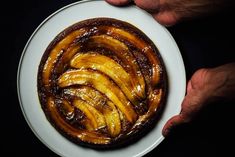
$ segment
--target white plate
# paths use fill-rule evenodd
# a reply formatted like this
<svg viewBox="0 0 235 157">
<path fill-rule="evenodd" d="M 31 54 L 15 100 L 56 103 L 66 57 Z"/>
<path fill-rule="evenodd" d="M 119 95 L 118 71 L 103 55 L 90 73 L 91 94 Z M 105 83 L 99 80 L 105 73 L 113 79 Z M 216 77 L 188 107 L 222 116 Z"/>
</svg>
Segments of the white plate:
<svg viewBox="0 0 235 157">
<path fill-rule="evenodd" d="M 64 7 L 54 13 L 41 23 L 29 39 L 24 49 L 19 65 L 17 79 L 18 96 L 20 101 L 21 108 L 26 120 L 34 133 L 41 141 L 53 151 L 61 156 L 72 157 L 84 156 L 89 157 L 121 157 L 142 156 L 156 147 L 164 138 L 161 133 L 163 126 L 170 117 L 179 113 L 181 103 L 185 94 L 186 79 L 185 78 L 185 70 L 182 58 L 178 48 L 174 40 L 166 28 L 157 23 L 149 14 L 135 6 L 122 7 L 122 8 L 112 6 L 103 1 L 96 0 L 94 1 L 86 1 L 74 3 Z M 84 148 L 74 144 L 59 134 L 51 125 L 47 120 L 41 108 L 38 97 L 37 90 L 37 73 L 39 64 L 42 56 L 47 46 L 54 38 L 57 34 L 69 26 L 79 21 L 96 17 L 109 17 L 119 19 L 131 23 L 143 31 L 155 44 L 158 48 L 165 64 L 169 81 L 169 90 L 166 107 L 160 120 L 155 128 L 143 138 L 136 143 L 122 149 L 107 151 L 98 151 L 88 148 Z"/>
</svg>

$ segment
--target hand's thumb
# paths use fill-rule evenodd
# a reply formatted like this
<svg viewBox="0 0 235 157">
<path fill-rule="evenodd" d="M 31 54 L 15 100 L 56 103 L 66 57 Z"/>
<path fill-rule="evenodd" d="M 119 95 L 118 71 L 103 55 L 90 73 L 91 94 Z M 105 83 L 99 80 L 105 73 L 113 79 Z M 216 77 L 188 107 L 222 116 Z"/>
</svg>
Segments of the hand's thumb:
<svg viewBox="0 0 235 157">
<path fill-rule="evenodd" d="M 202 107 L 202 106 L 206 104 L 207 97 L 205 93 L 205 92 L 197 90 L 192 88 L 191 81 L 190 81 L 188 85 L 187 94 L 184 99 L 181 106 L 182 106 L 182 108 L 180 114 L 175 116 L 168 120 L 163 128 L 162 132 L 163 136 L 167 136 L 172 128 L 173 128 L 178 125 L 189 122 L 199 111 Z"/>
<path fill-rule="evenodd" d="M 178 115 L 177 115 L 168 120 L 164 127 L 163 128 L 162 132 L 163 136 L 167 136 L 171 130 L 173 128 L 178 125 L 183 124 L 181 123 L 185 123 L 185 119 L 183 118 L 181 114 L 180 114 Z"/>
</svg>

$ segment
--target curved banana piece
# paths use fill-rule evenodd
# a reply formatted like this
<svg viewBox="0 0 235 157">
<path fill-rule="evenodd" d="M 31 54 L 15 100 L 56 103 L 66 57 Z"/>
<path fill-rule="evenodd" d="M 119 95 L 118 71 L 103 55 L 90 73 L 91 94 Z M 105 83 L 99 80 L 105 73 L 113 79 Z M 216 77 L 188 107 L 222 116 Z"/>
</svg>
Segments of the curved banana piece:
<svg viewBox="0 0 235 157">
<path fill-rule="evenodd" d="M 70 125 L 61 117 L 56 108 L 55 102 L 53 97 L 49 97 L 47 101 L 47 108 L 50 113 L 51 111 L 51 116 L 52 120 L 56 122 L 60 128 L 61 129 L 68 133 L 68 134 L 72 136 L 80 139 L 83 141 L 96 144 L 106 144 L 110 143 L 111 139 L 110 138 L 103 135 L 99 133 L 91 132 L 84 130 L 75 129 L 74 127 Z"/>
<path fill-rule="evenodd" d="M 106 122 L 107 128 L 109 132 L 112 137 L 115 137 L 119 135 L 121 131 L 121 123 L 119 113 L 114 104 L 110 101 L 105 98 L 104 97 L 101 93 L 88 86 L 84 86 L 80 87 L 75 89 L 75 88 L 64 89 L 64 93 L 67 94 L 78 97 L 79 98 L 86 102 L 102 113 L 104 117 Z M 92 130 L 89 121 L 85 121 L 83 125 L 85 125 L 88 130 Z"/>
<path fill-rule="evenodd" d="M 160 90 L 152 91 L 150 92 L 149 97 L 149 101 L 150 99 L 149 104 L 149 108 L 148 112 L 156 112 L 157 108 L 158 109 L 160 102 L 162 99 L 161 99 L 163 95 L 163 89 L 158 89 Z"/>
<path fill-rule="evenodd" d="M 121 131 L 121 124 L 120 117 L 118 111 L 115 106 L 111 101 L 108 101 L 107 103 L 111 108 L 111 110 L 106 108 L 103 112 L 103 114 L 105 118 L 107 126 L 109 132 L 112 137 L 115 137 L 119 135 Z"/>
<path fill-rule="evenodd" d="M 136 121 L 137 117 L 137 115 L 132 107 L 130 102 L 127 100 L 125 96 L 119 88 L 115 85 L 105 76 L 95 71 L 91 71 L 83 69 L 79 70 L 74 70 L 68 71 L 61 75 L 58 80 L 58 85 L 61 87 L 67 87 L 73 85 L 79 84 L 80 85 L 87 85 L 89 84 L 102 93 L 106 95 L 106 97 L 110 99 L 117 107 L 122 112 L 123 112 L 126 117 L 128 121 L 132 123 Z"/>
<path fill-rule="evenodd" d="M 42 74 L 43 78 L 43 82 L 47 88 L 49 86 L 50 78 L 52 71 L 53 68 L 55 64 L 58 59 L 69 46 L 77 37 L 83 35 L 81 34 L 85 33 L 85 29 L 80 29 L 75 31 L 74 31 L 64 38 L 64 39 L 57 43 L 57 45 L 51 50 L 47 60 L 46 61 L 45 65 L 44 65 Z"/>
<path fill-rule="evenodd" d="M 121 89 L 127 97 L 134 105 L 138 105 L 138 95 L 136 95 L 136 93 L 131 92 L 134 90 L 133 85 L 132 79 L 126 71 L 116 62 L 110 58 L 103 55 L 93 53 L 79 54 L 79 53 L 73 57 L 70 63 L 71 66 L 75 68 L 81 68 L 97 70 L 102 72 L 111 78 Z"/>
<path fill-rule="evenodd" d="M 136 93 L 140 98 L 144 99 L 146 95 L 145 94 L 145 81 L 143 76 L 141 72 L 138 64 L 132 53 L 131 53 L 126 45 L 120 41 L 110 36 L 106 35 L 100 35 L 96 36 L 91 36 L 89 40 L 88 44 L 92 46 L 92 45 L 96 45 L 98 47 L 105 47 L 110 49 L 114 51 L 111 51 L 125 64 L 124 69 L 125 69 L 129 72 L 132 79 L 133 86 L 135 87 L 134 89 L 134 93 Z"/>
<path fill-rule="evenodd" d="M 73 101 L 73 105 L 83 112 L 91 122 L 92 126 L 93 126 L 94 130 L 96 130 L 106 127 L 106 125 L 105 120 L 103 115 L 93 107 L 84 101 L 82 100 L 77 99 Z"/>
<path fill-rule="evenodd" d="M 95 90 L 91 87 L 87 86 L 81 86 L 78 88 L 67 88 L 63 90 L 64 93 L 68 95 L 74 96 L 88 103 L 95 108 L 101 112 L 106 104 L 107 100 L 108 101 L 99 91 Z"/>
<path fill-rule="evenodd" d="M 73 44 L 67 48 L 67 49 L 59 58 L 56 64 L 55 65 L 54 70 L 53 72 L 57 74 L 61 74 L 65 69 L 67 64 L 68 66 L 69 62 L 74 55 L 79 52 L 80 48 L 80 44 L 78 43 L 75 44 Z"/>
<path fill-rule="evenodd" d="M 152 85 L 156 86 L 159 82 L 162 69 L 159 66 L 159 62 L 160 62 L 156 56 L 155 56 L 152 48 L 146 44 L 146 42 L 136 36 L 135 35 L 128 32 L 122 29 L 117 28 L 115 27 L 101 26 L 102 29 L 107 31 L 107 35 L 108 34 L 116 36 L 119 36 L 125 39 L 130 42 L 143 52 L 151 63 L 152 67 Z M 98 29 L 100 29 L 99 27 Z"/>
</svg>

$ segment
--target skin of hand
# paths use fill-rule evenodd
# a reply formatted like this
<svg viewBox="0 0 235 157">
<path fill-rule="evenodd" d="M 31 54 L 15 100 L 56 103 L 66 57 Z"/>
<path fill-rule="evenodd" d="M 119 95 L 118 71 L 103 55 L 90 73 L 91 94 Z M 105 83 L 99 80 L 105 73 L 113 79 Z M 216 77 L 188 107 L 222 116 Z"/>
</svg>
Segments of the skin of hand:
<svg viewBox="0 0 235 157">
<path fill-rule="evenodd" d="M 166 123 L 163 129 L 162 133 L 165 137 L 168 135 L 170 130 L 175 126 L 180 124 L 189 122 L 203 107 L 216 101 L 226 100 L 227 101 L 235 101 L 235 63 L 230 63 L 215 68 L 209 69 L 201 69 L 195 72 L 191 79 L 188 83 L 187 88 L 187 93 L 183 101 L 181 106 L 181 110 L 180 114 L 173 117 Z"/>
<path fill-rule="evenodd" d="M 153 17 L 155 19 L 161 24 L 166 26 L 170 26 L 175 24 L 183 20 L 190 19 L 211 14 L 219 10 L 220 10 L 227 5 L 227 1 L 233 1 L 231 0 L 105 0 L 109 3 L 113 5 L 121 6 L 126 5 L 133 1 L 136 5 L 144 10 L 148 11 Z"/>
</svg>

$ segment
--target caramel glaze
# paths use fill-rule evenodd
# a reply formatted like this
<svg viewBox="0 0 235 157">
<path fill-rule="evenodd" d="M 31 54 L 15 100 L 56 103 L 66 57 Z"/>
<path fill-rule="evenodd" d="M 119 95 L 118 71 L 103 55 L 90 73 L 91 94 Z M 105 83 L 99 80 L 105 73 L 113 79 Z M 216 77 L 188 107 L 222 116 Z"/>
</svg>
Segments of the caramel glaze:
<svg viewBox="0 0 235 157">
<path fill-rule="evenodd" d="M 47 118 L 56 129 L 63 135 L 72 141 L 78 144 L 94 148 L 112 148 L 130 143 L 130 142 L 140 138 L 156 124 L 159 116 L 164 105 L 167 91 L 166 71 L 159 53 L 152 41 L 140 30 L 131 24 L 119 20 L 108 18 L 93 18 L 77 23 L 69 27 L 56 36 L 47 48 L 40 62 L 38 73 L 38 92 L 41 106 Z"/>
</svg>

